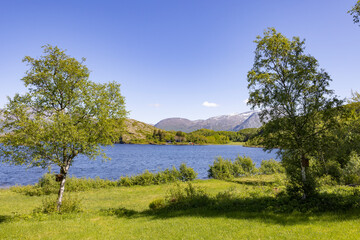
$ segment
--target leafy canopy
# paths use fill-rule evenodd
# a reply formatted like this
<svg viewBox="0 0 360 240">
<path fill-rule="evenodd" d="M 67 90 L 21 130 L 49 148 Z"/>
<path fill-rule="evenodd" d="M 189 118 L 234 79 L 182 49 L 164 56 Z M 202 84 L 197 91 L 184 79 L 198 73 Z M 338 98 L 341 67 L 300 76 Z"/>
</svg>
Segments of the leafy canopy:
<svg viewBox="0 0 360 240">
<path fill-rule="evenodd" d="M 314 137 L 328 126 L 327 122 L 331 119 L 329 113 L 335 105 L 339 105 L 342 102 L 330 96 L 334 93 L 328 87 L 331 80 L 329 75 L 323 70 L 319 68 L 318 61 L 313 57 L 304 53 L 306 43 L 295 36 L 291 41 L 273 28 L 268 28 L 263 37 L 258 36 L 256 41 L 257 47 L 255 51 L 255 59 L 253 67 L 248 73 L 248 80 L 249 98 L 248 103 L 253 109 L 257 107 L 261 109 L 260 117 L 263 122 L 269 121 L 264 128 L 264 136 L 266 136 L 264 144 L 266 148 L 271 149 L 277 147 L 281 149 L 298 149 L 305 150 Z M 321 122 L 320 119 L 325 121 Z"/>
<path fill-rule="evenodd" d="M 354 17 L 353 18 L 354 23 L 359 23 L 360 19 L 360 0 L 358 0 L 356 4 L 352 7 L 352 9 L 347 12 Z"/>
<path fill-rule="evenodd" d="M 102 84 L 97 84 L 89 81 L 89 70 L 83 63 L 85 59 L 80 62 L 73 58 L 57 47 L 47 45 L 43 47 L 45 55 L 36 59 L 26 56 L 23 60 L 30 68 L 22 79 L 29 92 L 22 95 L 17 94 L 12 98 L 8 98 L 9 102 L 2 111 L 2 131 L 0 153 L 2 161 L 14 164 L 25 164 L 29 166 L 40 166 L 45 167 L 51 164 L 56 164 L 66 173 L 74 158 L 81 153 L 91 159 L 101 156 L 106 157 L 100 146 L 111 144 L 119 140 L 122 121 L 126 114 L 124 100 L 120 93 L 120 85 L 114 82 Z"/>
</svg>

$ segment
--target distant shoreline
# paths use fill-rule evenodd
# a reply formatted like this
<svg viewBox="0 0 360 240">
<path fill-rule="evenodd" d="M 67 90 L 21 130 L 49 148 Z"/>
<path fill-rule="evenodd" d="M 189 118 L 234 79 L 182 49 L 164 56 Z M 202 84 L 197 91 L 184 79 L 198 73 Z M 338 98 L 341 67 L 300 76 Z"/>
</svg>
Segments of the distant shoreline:
<svg viewBox="0 0 360 240">
<path fill-rule="evenodd" d="M 115 144 L 134 145 L 151 145 L 168 146 L 197 146 L 216 145 L 224 145 L 239 146 L 253 148 L 264 148 L 263 146 L 251 145 L 249 146 L 245 145 L 245 142 L 231 142 L 223 144 L 211 143 L 195 144 L 185 143 L 178 143 L 174 144 L 170 143 L 115 143 Z"/>
</svg>

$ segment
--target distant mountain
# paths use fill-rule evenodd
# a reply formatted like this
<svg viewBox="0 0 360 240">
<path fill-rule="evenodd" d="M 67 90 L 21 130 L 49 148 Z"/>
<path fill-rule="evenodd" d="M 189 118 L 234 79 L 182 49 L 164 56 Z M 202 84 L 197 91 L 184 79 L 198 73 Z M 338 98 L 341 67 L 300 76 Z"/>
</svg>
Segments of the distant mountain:
<svg viewBox="0 0 360 240">
<path fill-rule="evenodd" d="M 249 128 L 257 128 L 262 125 L 259 118 L 258 112 L 254 111 L 251 111 L 239 114 L 225 115 L 214 117 L 204 120 L 197 120 L 193 121 L 183 118 L 169 118 L 162 120 L 153 126 L 161 129 L 169 131 L 176 131 L 191 132 L 202 128 L 209 129 L 217 131 L 238 131 L 242 129 Z"/>
</svg>

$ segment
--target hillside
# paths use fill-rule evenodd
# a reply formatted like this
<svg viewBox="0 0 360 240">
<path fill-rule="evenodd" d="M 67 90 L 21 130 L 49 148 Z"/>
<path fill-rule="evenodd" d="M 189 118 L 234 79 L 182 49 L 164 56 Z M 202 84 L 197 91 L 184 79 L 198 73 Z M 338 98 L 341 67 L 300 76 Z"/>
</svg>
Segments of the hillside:
<svg viewBox="0 0 360 240">
<path fill-rule="evenodd" d="M 124 123 L 126 127 L 124 132 L 122 135 L 120 142 L 123 143 L 139 143 L 143 141 L 146 141 L 148 135 L 152 135 L 154 131 L 155 130 L 159 130 L 159 129 L 149 124 L 144 123 L 133 119 L 126 119 Z"/>
<path fill-rule="evenodd" d="M 242 142 L 244 143 L 258 135 L 258 128 L 241 128 L 241 125 L 238 125 L 239 130 L 235 132 L 233 131 L 217 131 L 203 128 L 190 133 L 171 131 L 165 131 L 148 124 L 132 119 L 125 119 L 125 129 L 120 139 L 120 143 L 133 144 L 189 144 L 189 142 L 196 144 L 226 144 L 230 142 Z M 245 120 L 242 124 L 245 126 L 249 126 Z M 254 117 L 250 117 L 248 122 L 251 122 Z"/>
<path fill-rule="evenodd" d="M 258 113 L 259 112 L 253 111 L 243 113 L 230 115 L 225 115 L 214 117 L 204 120 L 197 120 L 193 121 L 183 118 L 169 118 L 162 120 L 155 125 L 155 127 L 168 131 L 182 131 L 187 133 L 195 131 L 201 129 L 208 129 L 216 131 L 238 131 L 242 129 L 249 128 L 257 128 L 261 127 L 261 124 Z"/>
</svg>

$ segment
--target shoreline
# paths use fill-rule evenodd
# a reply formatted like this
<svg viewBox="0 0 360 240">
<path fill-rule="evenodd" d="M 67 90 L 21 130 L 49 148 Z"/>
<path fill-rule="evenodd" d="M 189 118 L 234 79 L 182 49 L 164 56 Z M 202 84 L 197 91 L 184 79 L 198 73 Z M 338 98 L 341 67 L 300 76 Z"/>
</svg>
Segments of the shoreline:
<svg viewBox="0 0 360 240">
<path fill-rule="evenodd" d="M 175 143 L 177 144 L 169 143 L 116 143 L 114 144 L 135 145 L 151 145 L 168 146 L 198 146 L 217 145 L 225 145 L 236 146 L 240 146 L 254 148 L 263 148 L 263 146 L 259 146 L 255 145 L 246 146 L 245 142 L 231 142 L 227 143 L 206 143 L 202 144 L 190 143 Z"/>
</svg>

